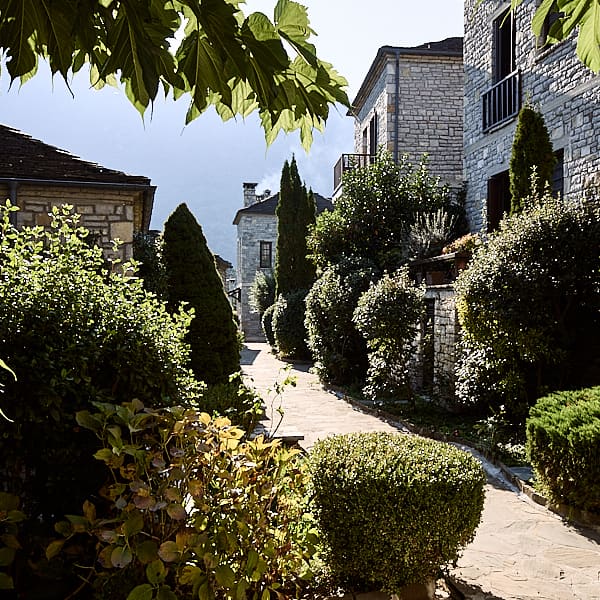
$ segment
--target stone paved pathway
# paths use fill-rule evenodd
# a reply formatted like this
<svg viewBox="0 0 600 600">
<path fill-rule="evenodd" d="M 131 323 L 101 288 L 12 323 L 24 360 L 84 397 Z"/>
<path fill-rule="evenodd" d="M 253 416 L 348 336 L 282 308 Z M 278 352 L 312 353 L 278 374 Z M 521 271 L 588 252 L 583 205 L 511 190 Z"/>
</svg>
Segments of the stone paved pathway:
<svg viewBox="0 0 600 600">
<path fill-rule="evenodd" d="M 486 500 L 482 520 L 474 541 L 467 547 L 451 575 L 467 600 L 600 600 L 600 536 L 588 531 L 583 533 L 563 523 L 560 518 L 536 504 L 494 475 L 494 468 L 489 465 L 491 474 L 486 490 Z M 284 415 L 278 431 L 284 435 L 301 435 L 300 445 L 307 450 L 319 439 L 335 434 L 358 431 L 399 431 L 403 429 L 357 409 L 323 389 L 316 376 L 308 372 L 308 366 L 297 365 L 289 372 L 297 378 L 297 385 L 286 389 L 273 405 L 274 410 L 281 405 Z M 276 380 L 285 377 L 280 372 L 286 365 L 270 354 L 267 344 L 247 343 L 242 354 L 242 366 L 249 382 L 267 398 Z M 272 412 L 267 399 L 267 417 Z M 278 412 L 272 411 L 277 421 Z"/>
</svg>

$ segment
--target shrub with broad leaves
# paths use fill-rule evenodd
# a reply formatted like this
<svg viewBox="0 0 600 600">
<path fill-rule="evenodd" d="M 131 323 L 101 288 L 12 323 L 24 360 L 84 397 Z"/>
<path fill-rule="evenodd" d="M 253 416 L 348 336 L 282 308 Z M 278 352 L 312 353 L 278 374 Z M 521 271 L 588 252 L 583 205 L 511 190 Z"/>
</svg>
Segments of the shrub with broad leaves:
<svg viewBox="0 0 600 600">
<path fill-rule="evenodd" d="M 296 450 L 283 448 L 276 442 L 259 438 L 243 442 L 243 432 L 223 417 L 212 419 L 208 414 L 180 407 L 151 410 L 135 400 L 121 405 L 94 403 L 94 409 L 77 413 L 78 424 L 96 434 L 102 446 L 94 455 L 106 470 L 106 483 L 99 491 L 99 502 L 85 502 L 82 516 L 69 516 L 55 527 L 61 536 L 46 549 L 49 557 L 66 554 L 85 537 L 94 538 L 98 554 L 93 583 L 96 597 L 114 600 L 156 600 L 184 598 L 218 599 L 296 597 L 312 577 L 312 562 L 318 551 L 318 536 L 311 516 L 306 510 L 307 471 Z"/>
<path fill-rule="evenodd" d="M 413 394 L 411 387 L 409 373 L 410 361 L 413 350 L 411 343 L 415 338 L 424 309 L 424 301 L 425 287 L 416 285 L 409 277 L 408 268 L 405 267 L 392 274 L 386 274 L 362 295 L 354 312 L 353 322 L 367 341 L 369 366 L 365 394 L 372 398 L 389 398 L 404 399 L 411 398 Z"/>
</svg>

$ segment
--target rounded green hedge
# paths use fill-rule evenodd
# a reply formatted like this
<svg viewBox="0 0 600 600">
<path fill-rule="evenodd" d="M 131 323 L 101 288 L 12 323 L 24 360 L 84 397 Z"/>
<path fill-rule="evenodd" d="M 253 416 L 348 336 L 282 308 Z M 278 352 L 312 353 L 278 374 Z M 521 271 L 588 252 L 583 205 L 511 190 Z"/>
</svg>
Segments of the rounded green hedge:
<svg viewBox="0 0 600 600">
<path fill-rule="evenodd" d="M 372 589 L 393 593 L 405 585 L 424 581 L 435 576 L 442 565 L 456 559 L 460 548 L 472 540 L 483 509 L 485 476 L 481 465 L 470 455 L 452 446 L 424 438 L 379 432 L 375 433 L 357 433 L 331 437 L 316 444 L 311 453 L 309 462 L 312 481 L 314 508 L 326 545 L 326 560 L 338 584 L 356 591 Z"/>
<path fill-rule="evenodd" d="M 305 301 L 307 289 L 293 291 L 284 296 L 280 295 L 274 305 L 272 325 L 275 342 L 279 352 L 283 357 L 303 359 L 308 358 L 310 354 L 306 343 L 307 333 L 304 322 L 306 306 Z"/>
<path fill-rule="evenodd" d="M 574 391 L 557 392 L 541 398 L 531 409 L 529 418 L 526 425 L 527 437 L 527 450 L 538 481 L 542 490 L 548 494 L 551 500 L 589 511 L 600 513 L 600 386 Z"/>
</svg>

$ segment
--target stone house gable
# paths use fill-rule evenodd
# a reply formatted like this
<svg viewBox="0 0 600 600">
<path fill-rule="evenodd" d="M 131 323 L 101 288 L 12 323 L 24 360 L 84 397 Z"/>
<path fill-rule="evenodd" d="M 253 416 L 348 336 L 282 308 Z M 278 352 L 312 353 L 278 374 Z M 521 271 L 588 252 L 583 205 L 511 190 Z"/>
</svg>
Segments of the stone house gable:
<svg viewBox="0 0 600 600">
<path fill-rule="evenodd" d="M 277 218 L 275 213 L 279 197 L 278 193 L 273 194 L 267 189 L 264 194 L 256 195 L 256 183 L 244 183 L 244 207 L 236 213 L 233 224 L 237 226 L 237 232 L 236 307 L 245 339 L 249 341 L 264 339 L 259 315 L 250 311 L 249 291 L 258 271 L 273 273 L 277 235 Z M 316 193 L 314 193 L 317 215 L 324 210 L 331 210 L 333 206 L 330 200 Z"/>
<path fill-rule="evenodd" d="M 382 145 L 397 159 L 406 153 L 412 162 L 418 162 L 424 153 L 428 153 L 431 172 L 453 188 L 460 188 L 462 180 L 463 84 L 462 38 L 454 37 L 436 42 L 431 42 L 415 47 L 384 46 L 380 48 L 353 102 L 348 115 L 354 117 L 354 155 L 343 155 L 334 171 L 334 198 L 339 197 L 342 173 L 374 155 Z"/>
<path fill-rule="evenodd" d="M 96 237 L 96 242 L 109 252 L 111 239 L 119 238 L 124 242 L 119 251 L 121 258 L 127 259 L 132 256 L 133 235 L 135 231 L 148 232 L 154 200 L 155 188 L 147 177 L 130 175 L 86 161 L 4 125 L 0 125 L 0 197 L 8 199 L 21 210 L 14 215 L 18 226 L 49 225 L 49 214 L 53 206 L 71 204 L 81 216 L 81 224 L 89 229 Z"/>
<path fill-rule="evenodd" d="M 493 230 L 510 203 L 508 170 L 518 111 L 526 99 L 543 114 L 558 160 L 552 187 L 567 199 L 597 198 L 600 191 L 600 78 L 581 63 L 576 55 L 576 36 L 556 45 L 546 45 L 544 39 L 536 39 L 531 30 L 531 21 L 538 3 L 532 0 L 527 1 L 518 7 L 512 17 L 505 18 L 510 1 L 490 0 L 480 3 L 476 0 L 465 0 L 464 66 L 465 70 L 464 142 L 465 179 L 467 184 L 466 205 L 471 231 Z"/>
</svg>

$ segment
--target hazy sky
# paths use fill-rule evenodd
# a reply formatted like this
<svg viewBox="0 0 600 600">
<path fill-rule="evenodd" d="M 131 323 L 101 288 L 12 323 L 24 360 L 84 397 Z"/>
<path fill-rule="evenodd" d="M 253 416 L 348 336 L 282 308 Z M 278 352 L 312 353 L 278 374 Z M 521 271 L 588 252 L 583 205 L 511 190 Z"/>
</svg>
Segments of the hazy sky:
<svg viewBox="0 0 600 600">
<path fill-rule="evenodd" d="M 74 98 L 60 79 L 52 81 L 47 68 L 42 67 L 38 75 L 19 89 L 18 81 L 10 89 L 5 70 L 0 75 L 0 122 L 87 160 L 132 174 L 148 176 L 157 189 L 151 227 L 159 230 L 168 216 L 179 203 L 186 202 L 202 226 L 211 249 L 231 262 L 235 261 L 235 227 L 231 224 L 235 214 L 242 205 L 242 182 L 257 182 L 259 192 L 266 188 L 277 191 L 283 162 L 295 154 L 302 179 L 315 191 L 325 196 L 331 196 L 333 184 L 333 166 L 343 152 L 353 152 L 353 122 L 343 109 L 332 112 L 324 135 L 316 133 L 313 147 L 307 155 L 301 147 L 297 133 L 281 137 L 267 150 L 256 116 L 223 124 L 212 110 L 184 128 L 186 101 L 159 100 L 143 121 L 121 92 L 108 87 L 101 91 L 91 90 L 85 75 L 76 76 L 72 84 Z M 349 96 L 352 101 L 380 46 L 412 46 L 463 34 L 463 1 L 458 0 L 305 0 L 313 28 L 319 36 L 313 39 L 321 58 L 331 63 L 349 81 Z M 243 12 L 263 11 L 271 18 L 276 0 L 248 0 Z"/>
</svg>

